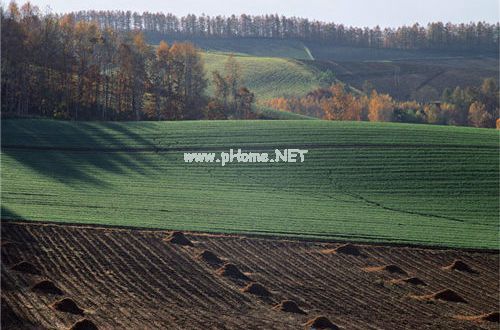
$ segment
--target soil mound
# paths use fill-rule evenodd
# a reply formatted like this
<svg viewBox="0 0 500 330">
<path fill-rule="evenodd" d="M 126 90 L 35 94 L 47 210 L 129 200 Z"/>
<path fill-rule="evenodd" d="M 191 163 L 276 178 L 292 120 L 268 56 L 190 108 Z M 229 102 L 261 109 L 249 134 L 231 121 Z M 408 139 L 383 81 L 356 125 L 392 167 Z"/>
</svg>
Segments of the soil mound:
<svg viewBox="0 0 500 330">
<path fill-rule="evenodd" d="M 271 296 L 271 294 L 263 285 L 254 282 L 249 284 L 241 290 L 243 292 L 266 297 Z"/>
<path fill-rule="evenodd" d="M 307 330 L 308 329 L 324 329 L 335 330 L 339 330 L 339 327 L 332 323 L 327 317 L 323 316 L 319 316 L 315 318 L 310 320 L 304 324 Z"/>
<path fill-rule="evenodd" d="M 222 276 L 235 278 L 238 279 L 245 280 L 249 280 L 249 278 L 238 269 L 236 265 L 229 263 L 227 263 L 217 270 L 216 273 Z"/>
<path fill-rule="evenodd" d="M 489 313 L 478 316 L 479 319 L 483 321 L 486 321 L 499 323 L 500 321 L 500 313 L 498 312 L 493 312 Z"/>
<path fill-rule="evenodd" d="M 472 269 L 469 265 L 464 262 L 460 260 L 455 260 L 453 263 L 447 266 L 443 267 L 443 269 L 448 270 L 454 270 L 471 273 L 477 273 L 476 271 Z"/>
<path fill-rule="evenodd" d="M 206 250 L 204 250 L 197 256 L 202 260 L 209 264 L 215 265 L 219 265 L 223 263 L 223 262 L 217 255 L 210 251 Z"/>
<path fill-rule="evenodd" d="M 188 239 L 185 236 L 182 232 L 178 231 L 174 231 L 165 239 L 171 243 L 186 246 L 194 246 L 192 242 Z"/>
<path fill-rule="evenodd" d="M 408 284 L 425 286 L 427 285 L 425 282 L 417 277 L 408 277 L 408 278 L 392 280 L 390 283 L 397 284 Z"/>
<path fill-rule="evenodd" d="M 375 267 L 368 267 L 364 269 L 368 272 L 383 272 L 383 271 L 395 274 L 408 275 L 407 272 L 398 266 L 393 264 L 389 264 L 391 265 L 387 265 Z"/>
<path fill-rule="evenodd" d="M 28 273 L 36 275 L 41 275 L 41 271 L 34 265 L 29 262 L 25 261 L 21 261 L 13 266 L 11 269 L 17 271 L 25 273 Z"/>
<path fill-rule="evenodd" d="M 445 289 L 431 295 L 433 299 L 435 299 L 453 302 L 461 302 L 466 303 L 466 300 L 459 295 L 457 293 L 450 289 Z"/>
<path fill-rule="evenodd" d="M 347 244 L 342 245 L 334 249 L 335 253 L 345 254 L 349 255 L 358 256 L 361 254 L 358 248 L 352 244 L 351 243 L 347 243 Z"/>
<path fill-rule="evenodd" d="M 82 319 L 78 321 L 71 326 L 70 330 L 96 330 L 99 328 L 90 320 L 86 319 Z"/>
<path fill-rule="evenodd" d="M 289 300 L 285 300 L 273 307 L 273 309 L 285 312 L 301 314 L 306 314 L 306 312 L 301 309 L 297 304 L 295 301 Z"/>
<path fill-rule="evenodd" d="M 82 315 L 84 311 L 76 304 L 76 302 L 69 298 L 65 298 L 55 302 L 52 306 L 56 310 L 73 314 L 78 314 Z"/>
<path fill-rule="evenodd" d="M 62 295 L 63 291 L 55 285 L 52 281 L 48 280 L 42 280 L 34 285 L 31 289 L 32 291 L 45 293 L 49 294 Z"/>
<path fill-rule="evenodd" d="M 466 320 L 480 322 L 484 321 L 491 322 L 499 323 L 500 321 L 500 313 L 498 312 L 490 312 L 492 313 L 488 313 L 475 316 L 463 316 L 461 315 L 454 317 L 461 320 Z"/>
<path fill-rule="evenodd" d="M 454 302 L 467 303 L 467 301 L 457 293 L 450 289 L 446 289 L 439 291 L 429 295 L 417 296 L 412 296 L 415 298 L 421 300 L 440 300 L 450 302 Z"/>
</svg>

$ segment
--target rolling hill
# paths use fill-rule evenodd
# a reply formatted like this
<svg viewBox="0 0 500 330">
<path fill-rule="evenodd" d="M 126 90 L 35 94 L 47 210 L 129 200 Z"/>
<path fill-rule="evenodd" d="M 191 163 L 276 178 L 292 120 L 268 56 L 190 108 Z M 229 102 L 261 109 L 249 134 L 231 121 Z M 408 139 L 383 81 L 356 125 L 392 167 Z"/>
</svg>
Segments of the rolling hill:
<svg viewBox="0 0 500 330">
<path fill-rule="evenodd" d="M 179 39 L 167 37 L 167 42 L 182 41 L 192 42 L 203 51 L 207 76 L 209 83 L 208 93 L 213 93 L 210 84 L 212 70 L 221 71 L 229 54 L 234 54 L 242 69 L 243 82 L 256 94 L 258 100 L 287 96 L 302 96 L 320 87 L 320 73 L 330 69 L 338 80 L 361 91 L 364 81 L 369 81 L 377 91 L 388 94 L 399 100 L 416 100 L 420 102 L 430 102 L 439 100 L 445 88 L 479 86 L 485 78 L 498 78 L 500 70 L 498 54 L 470 52 L 385 49 L 375 49 L 334 45 L 308 42 L 292 39 L 239 38 L 204 38 L 198 37 Z M 162 39 L 158 36 L 149 36 L 150 43 L 156 44 Z"/>
<path fill-rule="evenodd" d="M 426 102 L 439 100 L 445 88 L 480 86 L 484 78 L 498 78 L 499 70 L 499 63 L 497 58 L 487 57 L 458 57 L 446 58 L 432 58 L 372 61 L 336 61 L 332 60 L 320 61 L 304 61 L 304 63 L 313 67 L 320 71 L 329 70 L 335 72 L 337 79 L 358 89 L 362 89 L 364 82 L 369 81 L 377 91 L 389 94 L 398 100 L 416 100 L 422 102 Z"/>
<path fill-rule="evenodd" d="M 300 59 L 312 59 L 304 43 L 298 40 L 290 39 L 247 38 L 232 38 L 202 37 L 180 38 L 165 36 L 146 35 L 148 40 L 152 44 L 158 44 L 162 39 L 169 43 L 178 42 L 189 42 L 194 44 L 203 51 L 227 53 L 243 54 L 260 57 L 274 57 Z"/>
<path fill-rule="evenodd" d="M 307 64 L 288 58 L 262 57 L 243 55 L 235 55 L 235 59 L 240 65 L 243 82 L 257 97 L 257 99 L 265 99 L 283 96 L 302 95 L 320 86 L 318 79 L 318 70 Z M 211 73 L 215 70 L 223 72 L 225 62 L 230 54 L 222 53 L 205 52 L 203 56 L 205 63 L 205 67 L 207 74 L 207 78 L 211 79 Z M 210 85 L 208 91 L 211 94 L 213 91 Z"/>
<path fill-rule="evenodd" d="M 307 239 L 346 240 L 477 248 L 498 248 L 499 181 L 498 170 L 499 133 L 493 130 L 452 127 L 355 122 L 295 121 L 230 121 L 104 123 L 78 123 L 43 120 L 2 120 L 2 214 L 3 218 L 216 232 L 296 237 Z M 304 163 L 231 163 L 224 167 L 214 163 L 183 163 L 183 151 L 228 151 L 229 147 L 273 152 L 275 148 L 300 148 L 309 150 Z"/>
</svg>

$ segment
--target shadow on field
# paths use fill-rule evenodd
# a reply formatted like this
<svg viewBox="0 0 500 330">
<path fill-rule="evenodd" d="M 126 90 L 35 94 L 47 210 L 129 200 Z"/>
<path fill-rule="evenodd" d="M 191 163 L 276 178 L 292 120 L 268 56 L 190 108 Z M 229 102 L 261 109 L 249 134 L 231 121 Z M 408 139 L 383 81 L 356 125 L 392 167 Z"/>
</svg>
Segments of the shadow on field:
<svg viewBox="0 0 500 330">
<path fill-rule="evenodd" d="M 22 217 L 8 208 L 4 206 L 1 206 L 0 217 L 2 219 L 22 219 Z"/>
<path fill-rule="evenodd" d="M 2 153 L 6 156 L 39 173 L 67 184 L 88 183 L 95 185 L 105 185 L 104 181 L 98 176 L 100 170 L 116 174 L 122 174 L 128 169 L 144 175 L 144 168 L 151 165 L 145 156 L 145 152 L 154 152 L 155 147 L 152 141 L 144 138 L 121 123 L 68 122 L 45 120 L 2 120 Z M 144 151 L 138 152 L 137 147 Z"/>
</svg>

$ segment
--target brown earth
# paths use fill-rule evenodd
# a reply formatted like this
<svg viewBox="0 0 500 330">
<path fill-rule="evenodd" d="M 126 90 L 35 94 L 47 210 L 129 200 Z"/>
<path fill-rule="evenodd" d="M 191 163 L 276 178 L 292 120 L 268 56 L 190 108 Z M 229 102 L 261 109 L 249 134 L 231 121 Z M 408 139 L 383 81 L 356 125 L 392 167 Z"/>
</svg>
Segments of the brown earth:
<svg viewBox="0 0 500 330">
<path fill-rule="evenodd" d="M 426 283 L 417 277 L 407 277 L 409 278 L 399 279 L 395 279 L 390 281 L 390 283 L 395 284 L 408 284 L 425 286 L 427 285 Z"/>
<path fill-rule="evenodd" d="M 438 300 L 450 302 L 464 303 L 468 302 L 460 295 L 454 291 L 450 289 L 444 289 L 437 292 L 428 295 L 416 296 L 411 296 L 413 297 L 420 300 Z"/>
<path fill-rule="evenodd" d="M 34 285 L 31 289 L 32 291 L 46 293 L 48 294 L 61 295 L 63 294 L 63 291 L 55 285 L 52 281 L 48 280 L 42 280 Z"/>
<path fill-rule="evenodd" d="M 453 270 L 471 273 L 477 273 L 476 271 L 472 269 L 469 265 L 464 262 L 460 260 L 455 260 L 453 263 L 447 266 L 443 267 L 443 269 L 448 270 Z"/>
<path fill-rule="evenodd" d="M 67 313 L 76 314 L 82 315 L 84 311 L 77 304 L 73 299 L 69 298 L 64 298 L 60 300 L 59 300 L 52 304 L 52 307 L 56 310 Z"/>
<path fill-rule="evenodd" d="M 314 330 L 318 329 L 339 330 L 338 326 L 331 322 L 327 317 L 323 316 L 319 316 L 313 319 L 312 319 L 305 323 L 305 328 Z"/>
<path fill-rule="evenodd" d="M 173 244 L 175 244 L 187 246 L 194 246 L 192 242 L 187 238 L 186 237 L 183 233 L 178 231 L 174 231 L 167 237 L 167 241 Z"/>
<path fill-rule="evenodd" d="M 209 264 L 214 265 L 214 266 L 221 265 L 223 262 L 219 257 L 212 252 L 207 250 L 204 250 L 197 256 L 202 260 Z"/>
<path fill-rule="evenodd" d="M 484 321 L 499 323 L 500 321 L 500 313 L 498 312 L 490 312 L 492 313 L 487 313 L 479 315 L 467 316 L 457 316 L 458 319 L 468 320 L 475 321 L 479 322 Z"/>
<path fill-rule="evenodd" d="M 316 316 L 321 315 L 342 329 L 498 329 L 498 323 L 491 321 L 495 316 L 483 316 L 499 309 L 499 253 L 356 244 L 363 256 L 339 253 L 323 254 L 323 250 L 337 248 L 340 244 L 220 235 L 184 233 L 187 240 L 197 243 L 188 248 L 165 241 L 168 232 L 30 223 L 2 222 L 2 240 L 15 241 L 14 245 L 2 250 L 2 321 L 2 329 L 68 329 L 75 325 L 83 316 L 59 311 L 51 307 L 57 300 L 56 296 L 29 290 L 45 278 L 64 288 L 64 294 L 78 302 L 77 307 L 85 310 L 85 317 L 100 329 L 299 329 Z M 224 275 L 236 271 L 254 282 L 258 282 L 272 293 L 272 300 L 264 300 L 259 296 L 242 292 L 248 281 L 238 281 Z M 276 302 L 291 300 L 309 314 L 288 313 L 277 307 Z M 199 257 L 204 250 L 210 251 L 226 262 L 225 266 L 215 267 Z M 442 265 L 449 265 L 460 259 L 477 273 L 444 270 Z M 13 270 L 12 266 L 27 260 L 41 275 Z M 402 280 L 414 277 L 424 281 L 427 285 L 391 285 L 391 280 Z M 451 292 L 443 292 L 444 287 L 468 302 L 462 304 L 439 299 Z M 386 268 L 392 265 L 409 274 L 405 277 Z M 429 300 L 415 299 L 411 296 L 429 296 Z M 480 316 L 469 319 L 457 315 Z M 367 272 L 367 267 L 380 270 Z"/>
<path fill-rule="evenodd" d="M 253 294 L 259 296 L 270 296 L 272 295 L 267 288 L 262 285 L 258 283 L 250 283 L 241 290 L 242 292 L 247 293 Z"/>
<path fill-rule="evenodd" d="M 404 275 L 408 275 L 406 271 L 405 271 L 400 267 L 396 265 L 392 264 L 388 265 L 371 267 L 367 267 L 364 269 L 368 272 L 386 272 L 396 274 Z"/>
<path fill-rule="evenodd" d="M 26 261 L 21 261 L 17 263 L 10 269 L 20 272 L 27 273 L 35 275 L 41 275 L 41 273 L 39 269 L 31 263 Z"/>
<path fill-rule="evenodd" d="M 274 309 L 285 312 L 301 314 L 306 314 L 306 312 L 304 311 L 299 307 L 295 301 L 289 300 L 285 300 L 273 307 Z"/>
<path fill-rule="evenodd" d="M 76 322 L 75 323 L 70 329 L 71 330 L 97 330 L 98 328 L 91 320 L 85 319 L 83 319 Z"/>
<path fill-rule="evenodd" d="M 242 273 L 236 265 L 229 263 L 228 263 L 219 268 L 216 273 L 222 276 L 238 279 L 246 281 L 251 280 L 243 273 Z"/>
</svg>

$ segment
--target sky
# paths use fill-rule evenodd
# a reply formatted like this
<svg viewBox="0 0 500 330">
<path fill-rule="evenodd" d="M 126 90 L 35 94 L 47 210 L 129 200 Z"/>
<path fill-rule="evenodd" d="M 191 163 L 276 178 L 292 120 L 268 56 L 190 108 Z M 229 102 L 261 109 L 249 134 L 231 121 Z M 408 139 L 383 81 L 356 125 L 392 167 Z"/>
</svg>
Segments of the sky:
<svg viewBox="0 0 500 330">
<path fill-rule="evenodd" d="M 32 3 L 37 5 L 42 9 L 46 9 L 48 5 L 52 12 L 64 12 L 93 9 L 100 10 L 123 10 L 173 13 L 181 16 L 189 13 L 214 15 L 247 14 L 278 14 L 288 16 L 306 17 L 323 21 L 340 23 L 359 27 L 379 25 L 385 27 L 408 25 L 416 22 L 423 24 L 433 21 L 454 22 L 486 21 L 494 24 L 499 21 L 499 0 L 493 0 L 243 0 L 211 0 L 207 1 L 195 0 L 149 0 L 145 1 L 131 0 L 115 0 L 111 1 L 95 0 L 31 0 Z M 18 3 L 24 3 L 24 0 L 17 0 Z"/>
</svg>

